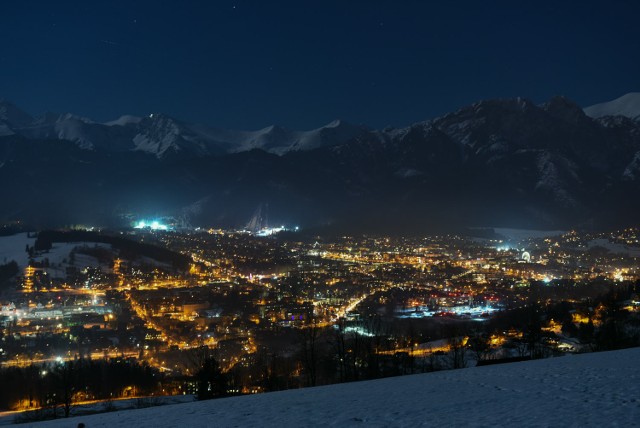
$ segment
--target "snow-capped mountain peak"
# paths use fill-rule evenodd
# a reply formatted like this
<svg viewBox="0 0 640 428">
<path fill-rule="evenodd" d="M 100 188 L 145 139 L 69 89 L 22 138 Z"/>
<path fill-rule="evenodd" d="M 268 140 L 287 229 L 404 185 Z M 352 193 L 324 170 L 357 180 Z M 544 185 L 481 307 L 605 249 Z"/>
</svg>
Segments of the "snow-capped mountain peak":
<svg viewBox="0 0 640 428">
<path fill-rule="evenodd" d="M 612 101 L 596 104 L 585 108 L 584 111 L 587 115 L 593 118 L 598 118 L 606 116 L 614 116 L 619 115 L 628 117 L 632 119 L 640 119 L 640 92 L 630 92 Z"/>
<path fill-rule="evenodd" d="M 310 131 L 293 131 L 276 125 L 272 125 L 255 131 L 228 130 L 197 124 L 186 123 L 161 113 L 153 113 L 143 117 L 124 115 L 114 120 L 103 123 L 97 123 L 89 119 L 68 113 L 64 114 L 49 112 L 37 118 L 32 117 L 8 101 L 0 100 L 0 137 L 18 134 L 28 138 L 68 140 L 74 142 L 81 148 L 90 150 L 99 148 L 111 151 L 142 151 L 161 159 L 175 154 L 188 155 L 214 155 L 259 149 L 275 154 L 282 155 L 290 151 L 304 151 L 326 146 L 341 145 L 365 131 L 364 127 L 354 126 L 340 120 L 335 120 L 324 126 Z"/>
</svg>

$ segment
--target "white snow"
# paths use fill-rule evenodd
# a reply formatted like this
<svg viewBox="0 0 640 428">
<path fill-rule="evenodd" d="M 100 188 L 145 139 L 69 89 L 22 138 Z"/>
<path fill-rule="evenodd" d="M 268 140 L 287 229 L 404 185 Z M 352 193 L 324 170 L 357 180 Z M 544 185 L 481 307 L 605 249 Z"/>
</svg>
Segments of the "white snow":
<svg viewBox="0 0 640 428">
<path fill-rule="evenodd" d="M 608 116 L 622 115 L 634 119 L 640 118 L 640 92 L 633 92 L 624 95 L 614 100 L 590 106 L 584 109 L 585 114 L 591 117 L 596 118 Z"/>
<path fill-rule="evenodd" d="M 53 125 L 58 138 L 76 142 L 81 149 L 90 150 L 94 148 L 94 144 L 90 139 L 85 131 L 84 126 L 93 123 L 90 119 L 80 117 L 70 114 L 66 114 L 59 117 Z"/>
<path fill-rule="evenodd" d="M 135 410 L 122 411 L 22 425 L 37 427 L 74 427 L 81 422 L 88 428 L 137 427 L 223 427 L 364 426 L 371 427 L 442 426 L 484 426 L 569 426 L 574 427 L 635 426 L 640 418 L 640 348 L 626 350 L 569 356 L 557 358 L 457 370 L 263 394 Z"/>
<path fill-rule="evenodd" d="M 145 118 L 129 115 L 124 115 L 114 120 L 103 123 L 96 123 L 89 119 L 71 114 L 48 113 L 35 119 L 20 110 L 12 104 L 0 99 L 0 136 L 19 134 L 29 138 L 62 139 L 75 142 L 80 148 L 88 150 L 99 148 L 116 148 L 120 150 L 133 150 L 146 152 L 161 158 L 172 152 L 176 153 L 181 152 L 202 155 L 218 154 L 223 152 L 232 153 L 256 149 L 261 149 L 271 153 L 281 155 L 290 151 L 309 150 L 324 146 L 331 146 L 343 144 L 366 130 L 361 126 L 356 126 L 337 120 L 317 129 L 306 131 L 294 131 L 275 126 L 271 126 L 255 131 L 228 130 L 197 124 L 185 123 L 162 114 L 152 114 Z"/>
<path fill-rule="evenodd" d="M 282 155 L 290 151 L 310 150 L 324 146 L 338 145 L 346 142 L 362 132 L 362 128 L 348 124 L 339 120 L 335 120 L 324 126 L 310 131 L 293 131 L 275 126 L 271 126 L 255 131 L 226 131 L 216 134 L 216 140 L 231 146 L 230 152 L 240 152 L 258 148 L 277 155 Z"/>
<path fill-rule="evenodd" d="M 83 247 L 87 247 L 91 248 L 100 247 L 110 250 L 111 246 L 107 244 L 98 244 L 91 242 L 77 242 L 73 243 L 54 243 L 48 252 L 37 253 L 33 258 L 36 262 L 41 262 L 47 258 L 51 267 L 44 269 L 54 277 L 64 278 L 66 274 L 65 268 L 69 266 L 70 253 L 74 248 Z M 26 245 L 33 246 L 35 242 L 35 238 L 29 238 L 26 233 L 21 233 L 9 236 L 0 237 L 0 264 L 5 264 L 13 260 L 19 265 L 20 269 L 24 269 L 28 264 L 29 260 L 29 256 L 26 250 Z M 103 270 L 109 270 L 109 267 L 99 262 L 96 258 L 86 254 L 77 253 L 75 256 L 74 266 L 80 269 L 88 267 L 99 267 Z"/>
<path fill-rule="evenodd" d="M 70 261 L 71 253 L 74 249 L 83 247 L 94 248 L 100 247 L 104 249 L 111 250 L 111 245 L 107 244 L 89 242 L 59 243 L 56 242 L 48 252 L 41 253 L 34 257 L 34 261 L 41 262 L 45 259 L 48 259 L 50 267 L 43 269 L 54 278 L 64 279 L 66 276 L 66 267 L 71 266 Z M 75 260 L 73 266 L 79 269 L 92 268 L 99 268 L 103 271 L 110 271 L 111 269 L 107 264 L 101 263 L 94 257 L 87 254 L 78 253 L 74 255 Z"/>
<path fill-rule="evenodd" d="M 87 118 L 68 113 L 62 114 L 49 112 L 27 124 L 14 129 L 20 134 L 28 136 L 30 138 L 47 138 L 68 140 L 76 143 L 81 148 L 87 150 L 91 150 L 95 148 L 94 139 L 99 136 L 91 131 L 96 125 L 92 120 Z"/>
<path fill-rule="evenodd" d="M 141 118 L 136 116 L 130 115 L 123 115 L 118 118 L 118 119 L 104 123 L 104 125 L 111 126 L 125 126 L 129 124 L 137 124 L 143 119 Z"/>
<path fill-rule="evenodd" d="M 33 246 L 35 242 L 35 238 L 29 238 L 27 233 L 21 233 L 9 236 L 0 236 L 0 264 L 5 264 L 14 260 L 19 266 L 22 269 L 28 265 L 29 260 L 29 256 L 26 250 L 26 245 Z"/>
</svg>

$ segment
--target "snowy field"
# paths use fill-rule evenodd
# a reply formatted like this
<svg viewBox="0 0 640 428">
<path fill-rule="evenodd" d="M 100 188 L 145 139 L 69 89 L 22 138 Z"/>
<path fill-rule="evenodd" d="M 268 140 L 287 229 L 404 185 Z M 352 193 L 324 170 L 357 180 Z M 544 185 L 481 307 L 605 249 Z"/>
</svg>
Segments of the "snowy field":
<svg viewBox="0 0 640 428">
<path fill-rule="evenodd" d="M 29 256 L 25 249 L 27 245 L 32 246 L 34 245 L 36 238 L 29 238 L 27 233 L 21 233 L 13 235 L 0 237 L 0 264 L 5 264 L 13 260 L 16 261 L 20 268 L 24 269 L 27 265 L 29 261 Z"/>
<path fill-rule="evenodd" d="M 91 248 L 101 248 L 111 251 L 111 246 L 107 244 L 86 242 L 60 243 L 55 242 L 49 251 L 40 254 L 33 259 L 40 262 L 45 259 L 49 259 L 50 267 L 44 270 L 55 278 L 64 279 L 66 276 L 66 269 L 70 264 L 72 250 L 84 247 Z M 101 264 L 95 257 L 77 252 L 74 256 L 74 261 L 73 266 L 79 269 L 90 268 L 100 268 L 103 272 L 111 271 L 109 264 Z"/>
<path fill-rule="evenodd" d="M 34 260 L 38 262 L 48 259 L 52 267 L 46 269 L 48 273 L 56 277 L 64 277 L 71 251 L 75 248 L 85 246 L 91 248 L 101 247 L 110 250 L 111 246 L 106 244 L 87 242 L 77 242 L 75 243 L 54 243 L 52 247 L 48 252 L 40 253 L 34 256 Z M 33 246 L 37 238 L 29 238 L 26 233 L 20 233 L 15 235 L 0 237 L 0 264 L 4 264 L 14 260 L 18 263 L 20 269 L 24 269 L 28 264 L 29 260 L 29 256 L 26 250 L 26 245 Z M 84 254 L 76 254 L 74 265 L 79 268 L 92 267 L 101 267 L 104 271 L 108 266 L 101 265 L 97 259 L 91 256 Z M 57 268 L 52 266 L 57 264 Z"/>
<path fill-rule="evenodd" d="M 637 426 L 640 422 L 640 348 L 619 351 L 568 356 L 557 358 L 442 372 L 264 394 L 125 411 L 20 425 L 38 427 L 76 427 L 81 421 L 88 428 L 135 427 L 288 427 L 360 426 L 389 427 L 434 426 L 442 427 L 459 426 L 487 427 L 500 426 L 545 426 L 572 427 Z"/>
<path fill-rule="evenodd" d="M 40 252 L 34 255 L 33 260 L 37 262 L 48 260 L 49 267 L 43 269 L 54 278 L 63 279 L 67 276 L 66 268 L 72 266 L 81 270 L 87 268 L 98 268 L 104 272 L 112 272 L 111 262 L 102 262 L 95 257 L 81 252 L 84 246 L 90 250 L 100 248 L 116 254 L 109 244 L 89 242 L 78 242 L 66 243 L 54 242 L 50 251 Z M 27 245 L 33 246 L 37 238 L 29 238 L 27 232 L 13 235 L 0 237 L 0 264 L 5 264 L 15 259 L 21 271 L 29 264 L 29 254 L 25 251 Z M 134 263 L 155 266 L 166 269 L 171 269 L 171 265 L 146 257 L 140 257 Z M 71 264 L 71 252 L 76 249 L 73 260 Z"/>
</svg>

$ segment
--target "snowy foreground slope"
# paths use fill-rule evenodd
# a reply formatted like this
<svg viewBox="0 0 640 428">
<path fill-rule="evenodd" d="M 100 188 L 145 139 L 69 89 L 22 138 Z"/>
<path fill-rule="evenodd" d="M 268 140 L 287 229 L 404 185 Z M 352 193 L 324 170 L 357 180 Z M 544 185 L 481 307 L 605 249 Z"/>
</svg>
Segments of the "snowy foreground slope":
<svg viewBox="0 0 640 428">
<path fill-rule="evenodd" d="M 458 370 L 265 394 L 110 413 L 26 425 L 41 427 L 75 427 L 81 421 L 89 428 L 110 427 L 183 427 L 278 426 L 282 427 L 305 426 L 571 426 L 636 426 L 640 421 L 640 348 L 627 350 L 570 356 L 558 358 Z"/>
</svg>

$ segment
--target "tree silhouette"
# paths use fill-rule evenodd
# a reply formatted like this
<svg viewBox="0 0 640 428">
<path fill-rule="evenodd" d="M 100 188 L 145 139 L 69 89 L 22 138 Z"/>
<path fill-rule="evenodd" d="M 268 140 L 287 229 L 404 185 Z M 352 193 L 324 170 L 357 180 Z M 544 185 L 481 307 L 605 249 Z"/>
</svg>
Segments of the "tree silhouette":
<svg viewBox="0 0 640 428">
<path fill-rule="evenodd" d="M 196 373 L 197 385 L 197 396 L 198 400 L 203 400 L 221 397 L 227 395 L 227 386 L 226 377 L 223 373 L 216 359 L 212 357 L 207 357 L 202 366 Z"/>
</svg>

